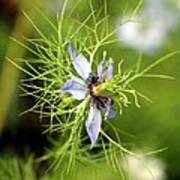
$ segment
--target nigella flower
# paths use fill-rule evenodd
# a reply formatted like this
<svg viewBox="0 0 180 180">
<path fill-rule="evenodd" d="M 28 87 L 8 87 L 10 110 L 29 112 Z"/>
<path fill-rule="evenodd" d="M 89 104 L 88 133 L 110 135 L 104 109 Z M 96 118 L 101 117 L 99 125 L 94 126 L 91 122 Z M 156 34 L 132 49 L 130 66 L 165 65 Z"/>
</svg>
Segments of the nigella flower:
<svg viewBox="0 0 180 180">
<path fill-rule="evenodd" d="M 92 71 L 90 63 L 88 61 L 82 53 L 77 54 L 75 50 L 72 46 L 73 45 L 69 44 L 69 51 L 70 55 L 73 60 L 73 64 L 74 68 L 79 75 L 81 77 L 75 77 L 66 81 L 63 88 L 62 87 L 61 92 L 66 93 L 71 93 L 75 99 L 79 100 L 83 100 L 85 97 L 90 96 L 90 108 L 86 122 L 86 130 L 90 139 L 92 147 L 95 144 L 101 129 L 102 120 L 105 115 L 110 119 L 114 117 L 115 116 L 115 112 L 113 108 L 112 109 L 113 100 L 109 97 L 104 96 L 100 94 L 96 91 L 99 86 L 103 83 L 107 81 L 112 79 L 113 75 L 113 68 L 112 63 L 109 59 L 108 61 L 103 60 L 98 66 L 97 73 L 93 72 Z"/>
</svg>

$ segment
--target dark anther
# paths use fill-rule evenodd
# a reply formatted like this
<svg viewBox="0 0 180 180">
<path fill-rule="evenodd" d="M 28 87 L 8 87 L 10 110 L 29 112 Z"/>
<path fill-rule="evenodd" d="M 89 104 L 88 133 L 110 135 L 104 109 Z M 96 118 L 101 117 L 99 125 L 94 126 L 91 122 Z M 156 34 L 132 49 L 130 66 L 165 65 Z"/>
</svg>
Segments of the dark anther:
<svg viewBox="0 0 180 180">
<path fill-rule="evenodd" d="M 92 72 L 89 74 L 89 76 L 86 81 L 86 82 L 88 86 L 88 87 L 93 85 L 97 85 L 95 84 L 97 83 L 99 78 L 97 74 Z"/>
<path fill-rule="evenodd" d="M 93 99 L 96 104 L 98 109 L 103 109 L 107 107 L 108 107 L 108 106 L 113 104 L 113 100 L 111 98 L 107 97 L 98 96 L 94 96 Z"/>
</svg>

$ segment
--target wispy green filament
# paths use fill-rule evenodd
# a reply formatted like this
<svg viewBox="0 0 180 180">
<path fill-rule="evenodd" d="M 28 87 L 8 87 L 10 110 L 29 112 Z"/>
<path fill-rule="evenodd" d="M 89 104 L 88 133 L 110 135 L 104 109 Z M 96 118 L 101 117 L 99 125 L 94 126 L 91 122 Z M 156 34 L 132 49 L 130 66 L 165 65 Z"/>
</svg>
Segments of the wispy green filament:
<svg viewBox="0 0 180 180">
<path fill-rule="evenodd" d="M 86 163 L 97 162 L 98 160 L 105 159 L 117 170 L 121 173 L 122 179 L 125 179 L 122 172 L 122 169 L 118 161 L 118 157 L 123 156 L 124 152 L 136 157 L 136 154 L 127 149 L 121 143 L 117 127 L 111 126 L 115 135 L 111 137 L 102 127 L 101 136 L 95 147 L 97 153 L 90 149 L 90 145 L 87 134 L 85 131 L 85 123 L 89 111 L 90 101 L 89 95 L 82 101 L 77 101 L 69 94 L 63 94 L 59 91 L 67 80 L 77 75 L 73 68 L 72 61 L 67 49 L 68 43 L 72 42 L 78 51 L 83 53 L 89 60 L 93 67 L 97 65 L 97 62 L 107 58 L 106 45 L 116 42 L 114 35 L 116 29 L 111 30 L 107 13 L 107 1 L 105 1 L 105 8 L 103 12 L 103 18 L 97 18 L 98 13 L 94 8 L 90 0 L 90 13 L 82 22 L 78 19 L 73 19 L 66 15 L 66 7 L 69 0 L 65 0 L 61 13 L 57 17 L 57 25 L 52 24 L 50 20 L 46 19 L 50 26 L 53 26 L 54 34 L 50 37 L 46 37 L 43 33 L 28 15 L 23 13 L 36 30 L 40 37 L 32 39 L 26 39 L 31 46 L 27 46 L 20 42 L 14 39 L 13 40 L 33 54 L 35 58 L 18 59 L 26 64 L 26 68 L 21 67 L 9 59 L 15 66 L 25 73 L 28 77 L 22 81 L 21 89 L 24 91 L 24 95 L 30 95 L 36 99 L 36 104 L 24 113 L 32 111 L 40 114 L 42 124 L 44 118 L 49 118 L 49 124 L 44 124 L 49 127 L 44 131 L 51 134 L 57 131 L 59 138 L 55 143 L 55 148 L 48 151 L 45 155 L 38 159 L 39 161 L 50 160 L 54 160 L 52 164 L 49 168 L 57 168 L 64 165 L 65 171 L 68 172 L 78 163 Z M 117 111 L 122 115 L 123 109 L 131 103 L 139 108 L 140 105 L 138 101 L 139 97 L 144 98 L 149 101 L 151 100 L 139 92 L 132 86 L 132 82 L 139 78 L 150 77 L 157 78 L 172 78 L 162 74 L 151 74 L 149 71 L 157 65 L 167 59 L 179 53 L 180 51 L 176 51 L 168 54 L 154 62 L 144 69 L 141 69 L 142 57 L 140 54 L 136 67 L 128 71 L 123 70 L 122 66 L 123 61 L 116 62 L 118 66 L 116 71 L 112 80 L 100 84 L 96 89 L 96 93 L 113 98 L 117 107 Z M 134 14 L 138 10 L 142 2 L 141 0 L 135 9 Z M 105 50 L 103 54 L 99 53 L 100 48 Z M 31 92 L 27 91 L 27 88 L 31 88 Z M 132 103 L 132 96 L 134 100 Z M 102 57 L 100 60 L 98 57 Z M 68 23 L 68 28 L 66 27 Z"/>
</svg>

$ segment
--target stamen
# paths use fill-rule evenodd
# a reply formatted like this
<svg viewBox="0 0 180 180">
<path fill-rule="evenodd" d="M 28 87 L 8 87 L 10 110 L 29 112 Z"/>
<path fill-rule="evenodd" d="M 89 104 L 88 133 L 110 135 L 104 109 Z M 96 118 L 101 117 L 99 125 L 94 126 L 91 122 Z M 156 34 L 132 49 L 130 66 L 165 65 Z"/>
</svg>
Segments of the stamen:
<svg viewBox="0 0 180 180">
<path fill-rule="evenodd" d="M 93 85 L 97 83 L 99 78 L 96 73 L 92 72 L 89 74 L 89 76 L 86 81 L 87 85 L 89 86 Z"/>
</svg>

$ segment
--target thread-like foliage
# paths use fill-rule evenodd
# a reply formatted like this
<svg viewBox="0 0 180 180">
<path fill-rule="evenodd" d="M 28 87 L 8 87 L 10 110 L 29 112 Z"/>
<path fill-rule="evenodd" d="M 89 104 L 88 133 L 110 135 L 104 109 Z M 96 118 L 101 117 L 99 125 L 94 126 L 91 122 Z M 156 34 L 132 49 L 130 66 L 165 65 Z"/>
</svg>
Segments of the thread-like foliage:
<svg viewBox="0 0 180 180">
<path fill-rule="evenodd" d="M 106 50 L 106 46 L 115 42 L 114 35 L 116 32 L 109 23 L 109 18 L 107 12 L 107 4 L 104 0 L 104 8 L 99 11 L 93 8 L 93 4 L 89 0 L 89 14 L 84 20 L 73 19 L 71 15 L 73 13 L 66 14 L 66 8 L 69 2 L 65 0 L 61 13 L 57 17 L 57 24 L 53 24 L 49 19 L 43 16 L 50 26 L 53 28 L 54 32 L 51 37 L 47 37 L 38 27 L 28 15 L 24 11 L 24 14 L 39 35 L 39 38 L 26 39 L 30 46 L 27 46 L 15 40 L 19 44 L 27 49 L 35 58 L 18 59 L 26 64 L 26 68 L 21 67 L 14 63 L 9 59 L 15 66 L 27 74 L 28 78 L 21 80 L 21 88 L 24 92 L 23 96 L 29 95 L 35 98 L 36 102 L 33 107 L 22 113 L 23 114 L 32 111 L 40 114 L 42 124 L 44 119 L 49 119 L 49 123 L 44 125 L 48 126 L 44 132 L 51 133 L 57 132 L 59 136 L 58 141 L 54 142 L 54 149 L 48 150 L 45 155 L 38 159 L 38 161 L 49 160 L 52 162 L 49 168 L 55 170 L 61 166 L 63 172 L 70 172 L 78 163 L 87 164 L 94 164 L 99 161 L 105 161 L 115 170 L 120 173 L 121 179 L 126 179 L 119 161 L 119 158 L 124 156 L 124 152 L 136 156 L 136 154 L 130 151 L 123 146 L 118 131 L 118 127 L 113 126 L 110 121 L 105 121 L 101 131 L 99 139 L 94 149 L 90 151 L 90 144 L 84 126 L 89 110 L 89 99 L 88 97 L 79 103 L 69 94 L 61 94 L 59 91 L 63 86 L 66 81 L 76 75 L 76 73 L 73 68 L 72 61 L 67 48 L 69 42 L 72 42 L 77 50 L 85 55 L 89 60 L 92 66 L 95 68 L 100 60 L 109 58 Z M 163 61 L 179 53 L 179 51 L 169 54 L 155 61 L 144 69 L 141 69 L 141 55 L 134 68 L 127 71 L 122 68 L 123 61 L 116 60 L 112 60 L 117 66 L 115 74 L 112 80 L 102 84 L 97 90 L 103 94 L 110 96 L 115 100 L 115 104 L 118 110 L 117 119 L 122 115 L 123 109 L 131 103 L 133 97 L 135 106 L 140 107 L 138 100 L 141 97 L 149 101 L 151 100 L 138 91 L 132 86 L 132 82 L 138 78 L 148 77 L 171 78 L 165 75 L 148 73 L 151 69 Z M 140 1 L 132 15 L 138 10 L 142 1 Z M 112 136 L 109 134 L 110 129 Z M 101 55 L 102 49 L 104 51 Z"/>
</svg>

